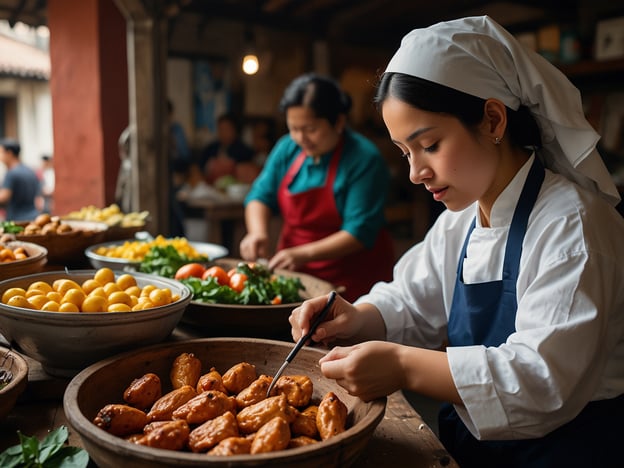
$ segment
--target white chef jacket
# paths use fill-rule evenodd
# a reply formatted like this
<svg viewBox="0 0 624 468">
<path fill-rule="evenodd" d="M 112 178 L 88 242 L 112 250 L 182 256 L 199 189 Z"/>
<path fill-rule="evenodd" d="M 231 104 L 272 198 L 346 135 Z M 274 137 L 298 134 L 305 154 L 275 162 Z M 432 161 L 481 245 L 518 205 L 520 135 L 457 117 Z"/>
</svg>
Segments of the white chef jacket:
<svg viewBox="0 0 624 468">
<path fill-rule="evenodd" d="M 624 393 L 624 220 L 615 209 L 598 196 L 582 189 L 561 176 L 546 169 L 544 181 L 529 220 L 524 240 L 517 284 L 516 331 L 497 347 L 473 346 L 446 347 L 447 355 L 453 379 L 465 406 L 455 405 L 458 413 L 473 435 L 481 440 L 534 438 L 542 436 L 574 418 L 589 401 L 611 398 Z M 442 213 L 423 241 L 408 250 L 395 266 L 393 282 L 376 284 L 369 294 L 358 299 L 357 303 L 371 303 L 379 309 L 386 325 L 388 341 L 440 350 L 445 344 L 459 256 L 469 226 L 476 215 L 477 223 L 470 239 L 464 264 L 464 283 L 500 280 L 507 236 L 514 210 L 533 160 L 532 156 L 493 204 L 489 229 L 480 225 L 477 204 L 458 212 L 447 210 Z"/>
</svg>

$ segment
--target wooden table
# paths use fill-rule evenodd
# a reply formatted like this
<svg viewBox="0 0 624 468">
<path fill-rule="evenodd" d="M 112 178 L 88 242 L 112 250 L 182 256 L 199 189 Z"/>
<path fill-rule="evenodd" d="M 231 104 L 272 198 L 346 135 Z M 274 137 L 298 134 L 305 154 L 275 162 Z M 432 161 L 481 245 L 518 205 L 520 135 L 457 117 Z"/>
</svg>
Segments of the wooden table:
<svg viewBox="0 0 624 468">
<path fill-rule="evenodd" d="M 190 198 L 183 201 L 189 208 L 202 209 L 208 230 L 206 242 L 227 246 L 230 251 L 230 256 L 237 256 L 238 240 L 233 232 L 229 233 L 233 239 L 224 238 L 223 227 L 225 222 L 231 222 L 233 231 L 242 226 L 244 229 L 244 206 L 243 201 L 224 197 L 223 199 L 205 198 Z"/>
<path fill-rule="evenodd" d="M 432 431 L 399 391 L 389 396 L 385 415 L 355 466 L 360 467 L 378 467 L 382 466 L 403 467 L 458 467 Z M 12 412 L 0 424 L 0 451 L 18 443 L 17 430 L 28 436 L 36 436 L 41 439 L 51 430 L 64 424 L 70 429 L 69 444 L 82 447 L 82 442 L 78 434 L 72 431 L 63 409 L 62 397 L 69 380 L 54 378 L 44 373 L 39 363 L 28 358 L 29 366 L 29 383 L 27 389 Z M 175 340 L 192 338 L 186 332 L 176 329 L 171 338 Z"/>
</svg>

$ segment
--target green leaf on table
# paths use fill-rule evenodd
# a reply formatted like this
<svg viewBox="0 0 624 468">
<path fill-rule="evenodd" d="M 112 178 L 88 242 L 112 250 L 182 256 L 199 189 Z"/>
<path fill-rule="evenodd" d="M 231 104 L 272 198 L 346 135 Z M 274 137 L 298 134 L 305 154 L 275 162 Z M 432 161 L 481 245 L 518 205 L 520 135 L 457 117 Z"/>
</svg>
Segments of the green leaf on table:
<svg viewBox="0 0 624 468">
<path fill-rule="evenodd" d="M 85 449 L 69 446 L 65 444 L 68 438 L 68 431 L 65 426 L 61 426 L 50 432 L 41 442 L 35 437 L 26 436 L 17 430 L 20 443 L 7 449 L 0 454 L 0 466 L 4 468 L 85 468 L 89 462 L 89 456 Z"/>
</svg>

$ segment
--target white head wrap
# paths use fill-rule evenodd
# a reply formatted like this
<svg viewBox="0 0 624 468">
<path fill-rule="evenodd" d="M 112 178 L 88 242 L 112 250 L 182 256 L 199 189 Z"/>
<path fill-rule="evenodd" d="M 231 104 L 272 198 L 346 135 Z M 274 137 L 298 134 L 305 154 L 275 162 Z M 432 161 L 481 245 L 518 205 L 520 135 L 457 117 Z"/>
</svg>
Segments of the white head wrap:
<svg viewBox="0 0 624 468">
<path fill-rule="evenodd" d="M 579 91 L 558 69 L 538 54 L 528 49 L 517 41 L 512 35 L 488 16 L 479 16 L 439 23 L 426 28 L 413 30 L 402 39 L 401 46 L 390 61 L 385 71 L 402 73 L 435 82 L 483 99 L 497 98 L 514 111 L 521 105 L 527 106 L 541 130 L 543 148 L 539 153 L 546 167 L 589 189 L 601 194 L 614 205 L 619 202 L 620 197 L 608 171 L 595 147 L 599 137 L 584 116 Z"/>
</svg>

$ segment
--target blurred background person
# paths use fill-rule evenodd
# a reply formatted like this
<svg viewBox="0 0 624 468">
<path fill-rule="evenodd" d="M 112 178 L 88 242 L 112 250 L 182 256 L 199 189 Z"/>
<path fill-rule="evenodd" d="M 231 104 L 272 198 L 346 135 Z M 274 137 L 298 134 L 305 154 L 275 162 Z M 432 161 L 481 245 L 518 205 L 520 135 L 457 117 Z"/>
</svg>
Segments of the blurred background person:
<svg viewBox="0 0 624 468">
<path fill-rule="evenodd" d="M 169 193 L 169 205 L 170 209 L 169 220 L 169 236 L 180 237 L 185 236 L 184 217 L 184 211 L 177 197 L 178 192 L 185 183 L 188 170 L 191 164 L 191 154 L 185 132 L 181 124 L 175 119 L 174 110 L 174 106 L 171 100 L 167 100 L 167 106 L 169 122 L 169 170 L 171 175 Z"/>
<path fill-rule="evenodd" d="M 1 139 L 0 144 L 0 159 L 7 169 L 4 180 L 0 189 L 0 205 L 6 206 L 6 219 L 14 221 L 27 221 L 34 220 L 41 212 L 43 201 L 40 182 L 34 170 L 21 163 L 19 156 L 21 148 L 18 141 L 10 139 Z"/>
<path fill-rule="evenodd" d="M 306 74 L 295 79 L 286 89 L 280 103 L 280 110 L 284 112 L 289 133 L 280 139 L 271 152 L 261 173 L 255 181 L 246 199 L 245 217 L 247 232 L 240 245 L 242 258 L 250 261 L 269 257 L 269 224 L 272 213 L 280 213 L 284 221 L 276 252 L 269 260 L 269 268 L 280 268 L 304 272 L 345 288 L 343 297 L 354 299 L 365 293 L 378 281 L 391 279 L 394 260 L 393 242 L 385 226 L 384 211 L 390 178 L 389 171 L 382 156 L 374 143 L 348 127 L 347 116 L 352 104 L 351 99 L 333 79 L 315 74 Z"/>
<path fill-rule="evenodd" d="M 48 155 L 43 155 L 41 158 L 41 165 L 37 173 L 41 186 L 41 190 L 43 198 L 43 205 L 42 212 L 45 213 L 51 214 L 53 209 L 53 199 L 55 184 L 55 176 L 53 160 L 52 156 Z"/>
<path fill-rule="evenodd" d="M 226 113 L 219 117 L 217 123 L 217 131 L 216 140 L 205 147 L 201 153 L 199 159 L 199 163 L 203 170 L 207 181 L 211 184 L 215 183 L 219 178 L 226 176 L 237 178 L 237 166 L 253 166 L 254 151 L 242 139 L 240 122 L 236 115 L 232 113 Z M 253 175 L 254 179 L 260 169 L 258 169 Z"/>
</svg>

